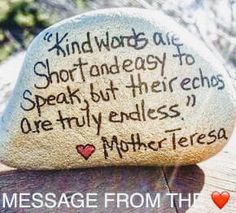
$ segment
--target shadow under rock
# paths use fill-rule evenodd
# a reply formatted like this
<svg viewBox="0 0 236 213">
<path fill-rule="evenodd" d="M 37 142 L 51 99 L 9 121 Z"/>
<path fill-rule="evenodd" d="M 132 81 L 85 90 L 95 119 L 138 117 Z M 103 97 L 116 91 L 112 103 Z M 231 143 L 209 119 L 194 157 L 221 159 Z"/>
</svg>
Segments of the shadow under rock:
<svg viewBox="0 0 236 213">
<path fill-rule="evenodd" d="M 50 212 L 54 211 L 59 212 L 131 212 L 176 212 L 176 208 L 170 208 L 170 200 L 165 194 L 169 192 L 180 192 L 197 193 L 201 191 L 204 183 L 204 174 L 198 166 L 194 165 L 195 166 L 168 168 L 152 167 L 117 167 L 95 168 L 71 170 L 53 171 L 25 171 L 15 170 L 0 173 L 0 201 L 3 205 L 3 192 L 7 194 L 9 201 L 12 197 L 13 193 L 17 194 L 18 200 L 21 193 L 29 193 L 28 200 L 24 203 L 31 206 L 22 210 L 25 212 Z M 84 199 L 77 196 L 74 200 L 75 205 L 80 205 L 78 200 L 86 200 L 86 193 L 97 193 L 96 197 L 97 201 L 91 203 L 97 205 L 97 208 L 82 208 L 78 209 L 72 208 L 67 208 L 66 204 L 58 208 L 51 209 L 45 207 L 37 209 L 32 207 L 33 200 L 32 195 L 35 193 L 41 193 L 43 197 L 42 201 L 47 202 L 44 197 L 48 193 L 53 193 L 56 197 L 54 200 L 58 201 L 64 192 L 67 196 L 70 203 L 73 194 L 78 192 L 82 193 Z M 145 195 L 149 194 L 154 201 L 155 196 L 160 193 L 160 206 L 157 211 L 157 206 L 151 208 L 149 203 L 149 208 L 146 207 L 147 201 Z M 128 195 L 128 208 L 124 202 L 120 204 L 120 208 L 117 208 L 117 193 L 124 193 L 121 198 L 124 198 L 124 194 Z M 19 207 L 19 200 L 17 208 L 0 206 L 0 212 L 23 212 Z M 139 195 L 133 196 L 133 202 L 136 206 L 141 203 L 140 193 L 144 197 L 144 204 L 139 208 L 132 208 L 131 198 L 134 193 L 139 193 Z M 105 200 L 104 198 L 106 193 L 115 193 L 111 197 L 114 201 L 109 202 L 108 208 L 105 208 Z M 185 212 L 187 208 L 185 205 L 181 212 Z M 36 201 L 35 204 L 40 205 Z"/>
<path fill-rule="evenodd" d="M 178 196 L 175 197 L 175 204 L 178 213 L 184 213 L 189 207 L 193 205 L 194 200 L 194 194 L 200 193 L 203 187 L 205 179 L 205 176 L 203 170 L 196 165 L 192 165 L 190 166 L 172 167 L 168 167 L 163 169 L 168 185 L 169 188 L 172 193 L 178 193 Z M 189 196 L 191 198 L 188 200 Z M 197 199 L 196 195 L 195 199 Z"/>
</svg>

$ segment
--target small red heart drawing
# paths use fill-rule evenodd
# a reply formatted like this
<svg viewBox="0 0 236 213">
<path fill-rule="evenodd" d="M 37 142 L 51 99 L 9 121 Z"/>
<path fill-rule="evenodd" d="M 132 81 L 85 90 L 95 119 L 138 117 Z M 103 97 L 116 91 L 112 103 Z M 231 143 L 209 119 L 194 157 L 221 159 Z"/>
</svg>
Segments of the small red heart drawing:
<svg viewBox="0 0 236 213">
<path fill-rule="evenodd" d="M 219 209 L 221 209 L 226 205 L 230 198 L 230 194 L 226 191 L 220 193 L 216 191 L 212 193 L 211 196 L 211 197 L 213 201 Z"/>
<path fill-rule="evenodd" d="M 81 145 L 77 145 L 76 148 L 77 152 L 86 160 L 88 160 L 91 155 L 95 152 L 95 146 L 91 144 L 87 144 L 85 145 L 79 144 Z"/>
</svg>

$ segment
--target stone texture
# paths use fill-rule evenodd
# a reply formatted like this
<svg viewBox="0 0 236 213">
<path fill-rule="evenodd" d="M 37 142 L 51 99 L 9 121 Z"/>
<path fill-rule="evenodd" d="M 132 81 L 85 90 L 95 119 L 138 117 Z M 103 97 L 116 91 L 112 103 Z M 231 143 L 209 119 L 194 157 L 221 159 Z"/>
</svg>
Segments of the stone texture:
<svg viewBox="0 0 236 213">
<path fill-rule="evenodd" d="M 28 50 L 15 88 L 5 111 L 0 121 L 0 157 L 2 162 L 10 166 L 25 169 L 57 169 L 117 165 L 178 165 L 195 164 L 212 156 L 221 150 L 231 136 L 235 122 L 235 99 L 231 82 L 222 66 L 202 43 L 169 18 L 157 11 L 147 10 L 122 8 L 124 9 L 109 9 L 86 13 L 66 20 L 50 27 L 35 38 Z"/>
</svg>

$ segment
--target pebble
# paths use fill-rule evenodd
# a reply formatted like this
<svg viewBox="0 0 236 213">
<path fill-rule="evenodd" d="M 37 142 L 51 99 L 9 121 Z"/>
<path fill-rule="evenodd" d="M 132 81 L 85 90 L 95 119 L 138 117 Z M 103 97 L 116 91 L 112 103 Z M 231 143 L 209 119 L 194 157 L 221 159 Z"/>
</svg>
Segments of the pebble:
<svg viewBox="0 0 236 213">
<path fill-rule="evenodd" d="M 103 166 L 144 165 L 170 166 L 195 164 L 211 157 L 220 151 L 229 140 L 234 128 L 236 113 L 234 89 L 230 80 L 223 66 L 206 47 L 203 43 L 170 18 L 155 10 L 151 10 L 128 8 L 117 8 L 88 12 L 65 20 L 46 29 L 37 36 L 29 47 L 14 90 L 5 111 L 0 120 L 0 161 L 9 166 L 24 169 L 62 169 Z"/>
</svg>

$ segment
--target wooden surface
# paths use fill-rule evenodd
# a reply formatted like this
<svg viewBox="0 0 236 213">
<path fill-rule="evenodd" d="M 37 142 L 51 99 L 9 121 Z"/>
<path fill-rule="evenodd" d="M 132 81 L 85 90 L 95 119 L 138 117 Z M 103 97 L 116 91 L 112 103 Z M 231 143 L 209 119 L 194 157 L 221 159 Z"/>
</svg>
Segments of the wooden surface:
<svg viewBox="0 0 236 213">
<path fill-rule="evenodd" d="M 175 208 L 171 208 L 169 200 L 164 195 L 161 201 L 160 210 L 155 208 L 151 209 L 140 208 L 136 209 L 128 208 L 122 208 L 118 209 L 114 206 L 104 210 L 104 201 L 102 196 L 98 197 L 99 204 L 100 208 L 92 210 L 88 209 L 77 210 L 64 208 L 51 210 L 52 209 L 6 209 L 0 208 L 0 212 L 114 212 L 166 212 L 170 213 L 175 212 L 189 212 L 194 213 L 202 212 L 207 213 L 216 212 L 227 212 L 231 213 L 236 212 L 236 130 L 234 135 L 224 149 L 217 155 L 209 160 L 193 166 L 169 168 L 151 167 L 98 168 L 61 171 L 22 171 L 14 170 L 5 166 L 1 165 L 0 180 L 0 190 L 1 194 L 4 192 L 9 194 L 14 193 L 26 192 L 35 193 L 35 192 L 46 193 L 51 192 L 59 195 L 63 192 L 69 194 L 76 192 L 87 193 L 92 192 L 101 195 L 108 192 L 119 192 L 131 194 L 137 192 L 144 194 L 147 193 L 160 193 L 164 194 L 170 192 L 185 193 L 200 193 L 196 201 L 189 207 L 185 205 L 181 208 L 178 207 L 179 203 L 178 199 L 175 199 Z M 231 197 L 227 205 L 220 211 L 211 200 L 211 193 L 214 191 L 228 191 Z"/>
</svg>

